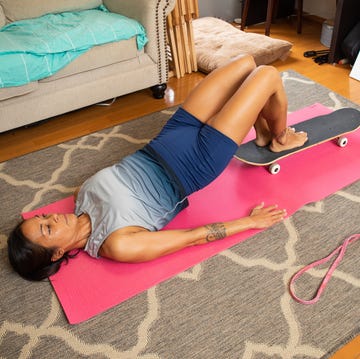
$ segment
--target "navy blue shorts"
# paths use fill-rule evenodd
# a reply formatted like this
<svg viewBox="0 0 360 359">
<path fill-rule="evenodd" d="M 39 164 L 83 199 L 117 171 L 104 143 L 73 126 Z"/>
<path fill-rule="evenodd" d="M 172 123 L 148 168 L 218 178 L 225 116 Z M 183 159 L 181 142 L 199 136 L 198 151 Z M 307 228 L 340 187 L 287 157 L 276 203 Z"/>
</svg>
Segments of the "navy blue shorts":
<svg viewBox="0 0 360 359">
<path fill-rule="evenodd" d="M 238 147 L 234 141 L 216 129 L 202 122 L 182 108 L 179 108 L 176 112 L 169 120 L 157 137 L 154 138 L 148 145 L 170 168 L 182 185 L 186 195 L 190 194 L 205 187 L 221 174 L 232 158 Z"/>
</svg>

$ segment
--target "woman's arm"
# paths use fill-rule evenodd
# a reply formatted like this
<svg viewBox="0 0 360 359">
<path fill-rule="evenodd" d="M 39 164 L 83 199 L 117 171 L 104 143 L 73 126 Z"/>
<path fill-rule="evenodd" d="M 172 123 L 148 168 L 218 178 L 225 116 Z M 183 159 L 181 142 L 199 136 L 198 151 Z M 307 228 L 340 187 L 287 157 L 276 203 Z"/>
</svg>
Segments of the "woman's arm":
<svg viewBox="0 0 360 359">
<path fill-rule="evenodd" d="M 177 251 L 186 247 L 215 241 L 249 229 L 259 229 L 266 228 L 284 219 L 287 211 L 278 209 L 277 206 L 271 206 L 264 208 L 263 203 L 253 209 L 249 216 L 234 220 L 225 222 L 212 223 L 192 229 L 168 230 L 150 232 L 144 229 L 140 229 L 124 230 L 121 229 L 112 233 L 105 241 L 101 247 L 99 254 L 103 257 L 123 262 L 142 262 L 151 260 Z"/>
</svg>

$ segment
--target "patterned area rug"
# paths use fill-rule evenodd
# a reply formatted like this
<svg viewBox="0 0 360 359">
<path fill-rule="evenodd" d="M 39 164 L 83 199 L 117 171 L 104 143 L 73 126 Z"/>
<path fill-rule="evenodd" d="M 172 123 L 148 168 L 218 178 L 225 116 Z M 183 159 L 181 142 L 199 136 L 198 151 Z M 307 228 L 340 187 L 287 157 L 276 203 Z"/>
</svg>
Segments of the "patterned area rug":
<svg viewBox="0 0 360 359">
<path fill-rule="evenodd" d="M 348 235 L 359 232 L 360 186 L 359 181 L 320 201 L 306 205 L 284 222 L 215 256 L 88 321 L 75 326 L 68 324 L 49 282 L 31 283 L 25 281 L 10 271 L 6 251 L 6 240 L 9 232 L 19 219 L 19 214 L 68 196 L 91 174 L 139 148 L 158 132 L 174 109 L 149 115 L 131 122 L 0 164 L 0 190 L 1 198 L 0 221 L 0 357 L 8 359 L 21 358 L 144 358 L 185 359 L 211 358 L 293 359 L 328 358 L 330 354 L 360 332 L 359 316 L 360 296 L 359 254 L 360 243 L 356 242 L 350 247 L 317 305 L 305 306 L 294 302 L 289 295 L 288 288 L 289 279 L 301 266 L 326 255 Z M 282 74 L 289 100 L 289 112 L 318 102 L 333 109 L 344 107 L 358 107 L 344 98 L 289 70 Z M 310 297 L 326 270 L 324 266 L 311 271 L 298 282 L 298 294 Z M 269 237 L 277 237 L 277 241 L 268 241 Z"/>
</svg>

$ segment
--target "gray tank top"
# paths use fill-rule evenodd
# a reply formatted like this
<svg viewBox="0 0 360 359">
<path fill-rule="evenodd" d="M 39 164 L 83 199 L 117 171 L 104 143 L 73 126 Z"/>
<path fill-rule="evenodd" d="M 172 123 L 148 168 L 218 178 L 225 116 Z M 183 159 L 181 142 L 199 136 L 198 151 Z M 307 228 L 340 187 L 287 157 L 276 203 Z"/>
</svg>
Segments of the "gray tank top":
<svg viewBox="0 0 360 359">
<path fill-rule="evenodd" d="M 82 185 L 77 198 L 75 209 L 76 216 L 86 212 L 91 220 L 92 231 L 87 243 L 85 249 L 91 256 L 98 257 L 98 252 L 105 239 L 113 232 L 121 228 L 129 226 L 140 226 L 151 231 L 155 231 L 161 229 L 187 205 L 187 200 L 182 196 L 182 192 L 177 185 L 177 183 L 159 162 L 142 151 L 138 151 L 134 154 L 126 157 L 118 163 L 100 171 L 90 178 Z"/>
</svg>

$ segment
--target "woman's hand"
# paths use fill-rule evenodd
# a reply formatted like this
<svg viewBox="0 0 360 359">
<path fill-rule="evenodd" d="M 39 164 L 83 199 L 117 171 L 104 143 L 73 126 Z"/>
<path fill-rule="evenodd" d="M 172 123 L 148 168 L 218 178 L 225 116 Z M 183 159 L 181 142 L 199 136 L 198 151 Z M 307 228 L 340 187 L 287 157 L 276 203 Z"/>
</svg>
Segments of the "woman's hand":
<svg viewBox="0 0 360 359">
<path fill-rule="evenodd" d="M 264 202 L 252 209 L 250 214 L 250 218 L 253 222 L 253 229 L 261 229 L 269 227 L 278 222 L 282 221 L 287 215 L 286 209 L 278 209 L 278 205 L 272 205 L 264 208 Z"/>
</svg>

